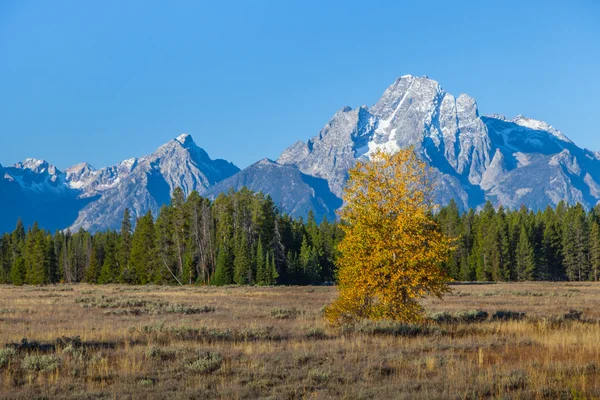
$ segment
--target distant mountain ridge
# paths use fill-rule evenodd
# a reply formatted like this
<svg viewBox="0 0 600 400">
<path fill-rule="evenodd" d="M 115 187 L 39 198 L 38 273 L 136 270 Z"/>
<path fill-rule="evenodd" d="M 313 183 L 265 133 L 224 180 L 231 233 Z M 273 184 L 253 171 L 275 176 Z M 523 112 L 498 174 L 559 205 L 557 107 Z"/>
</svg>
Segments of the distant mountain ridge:
<svg viewBox="0 0 600 400">
<path fill-rule="evenodd" d="M 372 107 L 341 108 L 317 135 L 305 142 L 297 142 L 285 150 L 276 161 L 264 159 L 242 170 L 226 160 L 213 160 L 186 133 L 170 141 L 148 156 L 126 160 L 114 166 L 96 170 L 85 162 L 61 171 L 43 160 L 28 159 L 11 167 L 0 166 L 0 231 L 10 231 L 20 216 L 29 225 L 36 219 L 46 229 L 87 229 L 93 231 L 119 227 L 124 209 L 129 208 L 136 217 L 150 210 L 156 214 L 162 205 L 168 202 L 175 187 L 181 187 L 187 195 L 194 190 L 212 199 L 222 192 L 243 187 L 270 194 L 284 212 L 305 217 L 311 209 L 318 218 L 335 218 L 335 212 L 343 204 L 341 199 L 348 171 L 358 160 L 367 160 L 376 149 L 392 151 L 411 145 L 432 168 L 437 178 L 436 200 L 443 205 L 454 198 L 462 209 L 479 208 L 487 201 L 510 208 L 525 206 L 532 209 L 554 206 L 563 200 L 571 204 L 579 202 L 589 208 L 600 202 L 600 153 L 578 147 L 565 135 L 546 122 L 519 116 L 511 119 L 498 115 L 480 116 L 475 99 L 465 94 L 456 97 L 444 90 L 438 82 L 429 78 L 406 75 L 397 79 Z"/>
<path fill-rule="evenodd" d="M 129 208 L 134 217 L 141 216 L 150 210 L 156 215 L 162 205 L 168 203 L 174 188 L 181 187 L 187 194 L 194 190 L 203 193 L 216 183 L 238 172 L 240 168 L 224 160 L 212 160 L 205 151 L 197 146 L 190 135 L 184 134 L 160 147 L 155 152 L 148 156 L 126 160 L 114 166 L 96 170 L 85 162 L 60 171 L 44 161 L 31 159 L 2 170 L 2 179 L 0 183 L 2 203 L 12 204 L 20 202 L 22 206 L 18 212 L 10 214 L 4 212 L 0 217 L 0 229 L 5 231 L 12 228 L 19 216 L 28 224 L 37 219 L 46 229 L 84 229 L 94 231 L 119 227 L 125 208 Z M 46 216 L 64 208 L 64 218 L 47 220 Z M 46 200 L 50 200 L 53 207 L 43 206 Z"/>
</svg>

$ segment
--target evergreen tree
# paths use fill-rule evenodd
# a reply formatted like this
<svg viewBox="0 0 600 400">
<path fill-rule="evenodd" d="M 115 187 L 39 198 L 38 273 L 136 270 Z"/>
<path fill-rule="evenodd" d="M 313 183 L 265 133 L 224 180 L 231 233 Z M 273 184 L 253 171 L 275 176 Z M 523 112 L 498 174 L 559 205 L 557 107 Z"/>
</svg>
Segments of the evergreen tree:
<svg viewBox="0 0 600 400">
<path fill-rule="evenodd" d="M 458 242 L 458 248 L 456 251 L 459 255 L 461 265 L 460 270 L 460 279 L 464 281 L 476 281 L 476 262 L 474 261 L 477 257 L 474 250 L 474 230 L 476 218 L 475 212 L 471 209 L 468 213 L 464 214 L 462 224 L 462 235 Z"/>
<path fill-rule="evenodd" d="M 86 273 L 86 282 L 91 283 L 98 283 L 101 271 L 101 267 L 102 263 L 100 245 L 97 243 L 92 243 L 92 250 L 91 254 L 90 265 Z"/>
<path fill-rule="evenodd" d="M 277 279 L 278 281 L 279 276 L 276 264 L 275 255 L 276 254 L 271 254 L 269 258 L 269 254 L 267 251 L 266 257 L 265 264 L 267 268 L 267 279 L 266 284 L 270 285 L 274 285 L 277 284 Z"/>
<path fill-rule="evenodd" d="M 586 217 L 585 212 L 582 206 L 579 204 L 574 207 L 567 209 L 564 219 L 563 250 L 564 264 L 568 278 L 572 281 L 582 281 L 587 280 L 589 267 L 588 260 L 587 247 L 589 244 L 586 222 Z"/>
<path fill-rule="evenodd" d="M 591 225 L 589 241 L 590 257 L 590 265 L 591 269 L 590 280 L 598 281 L 598 273 L 600 269 L 600 225 L 597 220 L 593 220 Z"/>
<path fill-rule="evenodd" d="M 189 227 L 185 204 L 185 196 L 183 190 L 179 187 L 174 189 L 170 208 L 171 212 L 169 215 L 171 219 L 170 224 L 170 231 L 172 238 L 173 248 L 177 269 L 176 275 L 181 279 L 185 280 L 184 275 L 186 248 L 186 237 Z"/>
<path fill-rule="evenodd" d="M 256 252 L 256 285 L 267 285 L 271 284 L 269 276 L 270 262 L 268 255 L 265 257 L 262 244 L 260 239 L 259 239 Z"/>
<path fill-rule="evenodd" d="M 11 267 L 10 276 L 13 285 L 20 286 L 25 283 L 26 275 L 26 267 L 25 262 L 23 258 L 19 256 L 14 261 Z"/>
<path fill-rule="evenodd" d="M 119 281 L 126 283 L 132 283 L 133 273 L 129 271 L 129 259 L 131 251 L 132 231 L 132 227 L 130 210 L 127 207 L 124 212 L 120 233 L 120 239 L 117 259 L 119 270 Z"/>
<path fill-rule="evenodd" d="M 144 216 L 139 218 L 131 242 L 131 252 L 129 260 L 128 270 L 131 275 L 128 277 L 129 283 L 145 284 L 150 283 L 155 271 L 154 267 L 155 263 L 160 262 L 160 260 L 155 260 L 154 255 L 155 236 L 153 215 L 150 211 Z"/>
<path fill-rule="evenodd" d="M 182 279 L 182 263 L 179 259 L 179 252 L 175 240 L 175 227 L 174 223 L 175 211 L 173 208 L 163 205 L 160 210 L 159 216 L 155 224 L 156 240 L 156 250 L 160 258 L 158 261 L 160 268 L 150 276 L 150 280 L 155 283 L 171 283 Z"/>
<path fill-rule="evenodd" d="M 299 268 L 299 264 L 298 260 L 297 253 L 293 253 L 289 250 L 286 257 L 285 279 L 284 283 L 293 285 L 298 283 Z"/>
<path fill-rule="evenodd" d="M 49 271 L 50 267 L 49 258 L 49 251 L 44 232 L 38 228 L 37 222 L 27 235 L 25 260 L 26 264 L 26 283 L 33 285 L 39 285 L 49 283 Z"/>
<path fill-rule="evenodd" d="M 540 278 L 550 280 L 558 280 L 563 279 L 564 275 L 562 248 L 562 237 L 559 222 L 553 209 L 549 207 L 544 211 L 544 220 L 543 225 L 542 240 L 540 248 L 540 259 L 541 271 Z"/>
<path fill-rule="evenodd" d="M 233 284 L 233 269 L 232 260 L 230 256 L 230 252 L 222 245 L 221 245 L 218 252 L 215 273 L 213 279 L 211 280 L 211 284 L 217 286 L 222 286 L 229 285 Z"/>
<path fill-rule="evenodd" d="M 451 257 L 443 263 L 443 266 L 449 276 L 456 280 L 460 279 L 461 271 L 462 267 L 461 263 L 462 259 L 459 245 L 457 245 L 462 235 L 462 227 L 460 213 L 458 206 L 454 199 L 451 199 L 447 207 L 443 208 L 436 217 L 441 230 L 447 237 L 451 238 L 456 246 L 452 253 Z"/>
<path fill-rule="evenodd" d="M 12 260 L 10 237 L 10 234 L 4 234 L 0 239 L 0 283 L 5 284 L 11 283 L 10 270 L 11 270 Z"/>
<path fill-rule="evenodd" d="M 45 238 L 46 242 L 46 259 L 48 270 L 48 279 L 49 283 L 58 283 L 60 280 L 59 268 L 58 263 L 58 259 L 55 246 L 55 241 L 53 237 L 50 233 L 47 233 Z"/>
<path fill-rule="evenodd" d="M 118 282 L 120 276 L 120 272 L 118 267 L 117 236 L 113 231 L 107 236 L 104 252 L 104 258 L 98 280 L 98 283 L 105 284 Z"/>
<path fill-rule="evenodd" d="M 251 283 L 251 279 L 249 279 L 249 273 L 251 266 L 250 267 L 249 249 L 246 235 L 241 234 L 241 239 L 239 239 L 237 247 L 236 247 L 234 263 L 234 282 L 239 285 Z"/>
<path fill-rule="evenodd" d="M 516 253 L 516 264 L 517 280 L 522 281 L 533 280 L 535 271 L 535 264 L 534 251 L 526 228 L 523 226 L 520 233 Z"/>
</svg>

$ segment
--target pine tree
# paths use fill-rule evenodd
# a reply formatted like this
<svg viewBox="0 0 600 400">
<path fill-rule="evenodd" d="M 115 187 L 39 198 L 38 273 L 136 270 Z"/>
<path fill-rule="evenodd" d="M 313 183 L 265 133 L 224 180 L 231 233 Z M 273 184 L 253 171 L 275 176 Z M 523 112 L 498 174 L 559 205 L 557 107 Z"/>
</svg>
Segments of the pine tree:
<svg viewBox="0 0 600 400">
<path fill-rule="evenodd" d="M 578 203 L 575 207 L 569 208 L 566 212 L 564 219 L 565 227 L 563 237 L 563 251 L 564 263 L 569 280 L 574 281 L 583 281 L 588 279 L 589 266 L 588 253 L 588 248 L 589 242 L 586 221 L 585 209 Z"/>
<path fill-rule="evenodd" d="M 247 239 L 246 235 L 242 233 L 237 245 L 235 253 L 234 266 L 234 282 L 239 285 L 247 284 L 250 283 L 249 276 L 250 264 L 249 251 Z"/>
<path fill-rule="evenodd" d="M 179 253 L 175 241 L 175 227 L 174 223 L 175 211 L 172 207 L 168 207 L 167 205 L 163 205 L 160 210 L 155 226 L 156 240 L 156 250 L 159 257 L 158 263 L 161 267 L 154 273 L 152 273 L 149 279 L 153 282 L 159 284 L 169 282 L 173 282 L 177 279 L 181 280 L 181 264 L 179 258 Z"/>
<path fill-rule="evenodd" d="M 104 258 L 101 269 L 99 278 L 98 279 L 98 283 L 105 284 L 118 282 L 120 276 L 120 272 L 118 267 L 117 252 L 117 238 L 115 233 L 110 233 L 107 239 L 104 251 Z"/>
<path fill-rule="evenodd" d="M 268 278 L 267 283 L 269 285 L 273 285 L 277 284 L 277 279 L 278 281 L 279 276 L 276 264 L 275 255 L 276 254 L 271 254 L 269 258 L 269 254 L 267 251 L 266 257 L 266 261 L 265 263 L 267 267 L 267 273 L 268 271 L 267 280 Z"/>
<path fill-rule="evenodd" d="M 155 235 L 153 215 L 150 211 L 144 216 L 139 218 L 131 242 L 131 251 L 128 269 L 130 273 L 129 283 L 145 284 L 150 283 L 155 271 L 154 267 L 156 263 L 160 263 L 160 260 L 156 260 L 154 248 L 155 244 Z"/>
<path fill-rule="evenodd" d="M 600 226 L 598 222 L 594 220 L 591 225 L 589 242 L 590 256 L 590 262 L 591 272 L 590 279 L 594 281 L 598 281 L 598 273 L 600 269 Z"/>
<path fill-rule="evenodd" d="M 189 227 L 185 204 L 185 195 L 183 191 L 179 186 L 173 190 L 173 196 L 171 200 L 170 214 L 171 222 L 171 232 L 174 252 L 177 268 L 177 272 L 176 274 L 180 279 L 184 279 L 185 254 L 186 252 L 186 237 Z"/>
<path fill-rule="evenodd" d="M 4 234 L 0 239 L 0 283 L 5 284 L 10 284 L 11 282 L 10 273 L 12 261 L 12 258 L 10 242 L 10 234 Z"/>
<path fill-rule="evenodd" d="M 556 214 L 552 208 L 548 207 L 544 213 L 544 220 L 541 245 L 540 250 L 541 278 L 549 280 L 560 280 L 565 276 L 563 262 L 562 248 L 563 242 L 558 220 L 557 221 Z"/>
<path fill-rule="evenodd" d="M 267 258 L 265 258 L 265 254 L 263 248 L 260 238 L 257 245 L 256 256 L 256 285 L 269 285 L 270 283 L 269 275 L 270 261 L 267 253 Z"/>
<path fill-rule="evenodd" d="M 440 211 L 440 212 L 437 216 L 437 220 L 440 226 L 441 231 L 447 236 L 452 239 L 455 245 L 459 244 L 462 233 L 462 227 L 459 208 L 455 200 L 451 199 L 448 205 Z M 447 261 L 443 263 L 443 267 L 451 278 L 456 279 L 460 279 L 460 272 L 462 268 L 461 263 L 461 259 L 460 246 L 456 246 L 451 256 Z"/>
<path fill-rule="evenodd" d="M 480 281 L 491 281 L 497 278 L 497 269 L 498 263 L 493 261 L 498 260 L 498 254 L 495 254 L 497 238 L 494 229 L 494 221 L 496 213 L 492 203 L 487 201 L 478 219 L 478 221 L 475 238 L 475 243 L 473 247 L 473 261 L 475 264 L 476 278 Z"/>
<path fill-rule="evenodd" d="M 46 259 L 48 270 L 48 279 L 49 283 L 56 283 L 60 282 L 60 274 L 59 270 L 57 253 L 56 252 L 55 241 L 53 237 L 50 233 L 47 233 L 45 240 L 46 240 Z"/>
<path fill-rule="evenodd" d="M 101 260 L 101 254 L 100 245 L 97 243 L 93 243 L 92 248 L 91 256 L 90 265 L 86 273 L 86 282 L 91 283 L 98 283 L 99 277 L 100 277 L 102 261 Z"/>
<path fill-rule="evenodd" d="M 128 270 L 129 263 L 129 259 L 131 251 L 132 229 L 131 216 L 130 211 L 127 207 L 124 212 L 120 233 L 120 239 L 117 260 L 119 268 L 119 281 L 126 283 L 132 283 L 132 279 L 130 277 L 134 275 Z"/>
<path fill-rule="evenodd" d="M 13 285 L 20 286 L 24 284 L 26 279 L 26 267 L 25 262 L 23 258 L 19 256 L 14 261 L 11 268 L 10 275 L 11 280 Z"/>
<path fill-rule="evenodd" d="M 286 258 L 285 282 L 285 283 L 293 285 L 298 283 L 299 265 L 297 253 L 295 253 L 288 251 Z"/>
<path fill-rule="evenodd" d="M 44 232 L 38 228 L 37 222 L 27 236 L 26 245 L 25 262 L 26 260 L 26 283 L 33 285 L 39 285 L 49 283 L 49 268 L 50 270 L 48 254 L 49 252 Z"/>
<path fill-rule="evenodd" d="M 529 235 L 525 227 L 523 225 L 519 236 L 519 240 L 516 251 L 516 264 L 517 280 L 522 281 L 533 280 L 535 272 L 535 260 L 533 247 L 530 240 Z"/>
<path fill-rule="evenodd" d="M 460 279 L 464 281 L 476 281 L 476 262 L 473 261 L 477 258 L 474 251 L 474 237 L 475 239 L 474 231 L 476 216 L 474 210 L 472 209 L 464 215 L 462 223 L 462 235 L 458 243 L 458 248 L 457 253 L 459 253 L 461 262 Z"/>
<path fill-rule="evenodd" d="M 233 284 L 233 272 L 232 257 L 230 256 L 230 252 L 226 249 L 224 245 L 220 245 L 218 252 L 215 273 L 213 279 L 211 280 L 211 284 L 217 286 L 222 286 L 229 285 Z"/>
<path fill-rule="evenodd" d="M 299 256 L 299 260 L 300 266 L 302 270 L 302 274 L 305 279 L 309 277 L 312 268 L 313 258 L 312 259 L 313 253 L 312 248 L 309 244 L 306 234 L 303 238 Z M 302 283 L 308 283 L 307 281 Z"/>
</svg>

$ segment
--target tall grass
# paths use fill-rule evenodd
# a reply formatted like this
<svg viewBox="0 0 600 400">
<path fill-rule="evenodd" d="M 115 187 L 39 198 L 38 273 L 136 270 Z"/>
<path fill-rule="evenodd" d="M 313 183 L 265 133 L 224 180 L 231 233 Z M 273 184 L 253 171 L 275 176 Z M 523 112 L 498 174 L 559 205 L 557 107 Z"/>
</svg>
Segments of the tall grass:
<svg viewBox="0 0 600 400">
<path fill-rule="evenodd" d="M 204 287 L 49 286 L 45 287 L 0 288 L 0 310 L 10 310 L 0 313 L 0 398 L 169 398 L 274 399 L 331 398 L 364 399 L 501 398 L 600 398 L 600 286 L 595 284 L 532 283 L 528 284 L 462 285 L 442 301 L 432 299 L 423 302 L 429 314 L 422 324 L 408 325 L 387 321 L 366 322 L 334 331 L 323 323 L 320 310 L 336 296 L 335 288 L 241 287 L 210 288 Z M 59 293 L 61 297 L 47 297 L 48 293 Z"/>
</svg>

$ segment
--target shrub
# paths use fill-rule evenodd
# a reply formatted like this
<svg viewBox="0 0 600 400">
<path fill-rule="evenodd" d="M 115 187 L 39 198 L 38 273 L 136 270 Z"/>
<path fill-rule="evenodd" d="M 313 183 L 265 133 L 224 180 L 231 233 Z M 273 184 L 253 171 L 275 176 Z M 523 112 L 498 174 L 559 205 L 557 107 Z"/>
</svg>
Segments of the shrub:
<svg viewBox="0 0 600 400">
<path fill-rule="evenodd" d="M 273 318 L 280 319 L 293 319 L 303 313 L 295 308 L 288 309 L 286 308 L 276 308 L 271 310 L 271 315 Z"/>
<path fill-rule="evenodd" d="M 487 312 L 478 310 L 470 310 L 466 311 L 459 311 L 453 314 L 446 311 L 438 313 L 431 314 L 427 317 L 430 320 L 437 323 L 454 323 L 463 322 L 468 323 L 485 321 L 489 315 Z"/>
<path fill-rule="evenodd" d="M 162 332 L 164 328 L 164 324 L 161 322 L 162 323 L 157 323 L 153 325 L 147 325 L 142 327 L 141 330 L 143 333 L 147 333 Z"/>
<path fill-rule="evenodd" d="M 297 354 L 293 357 L 297 365 L 305 365 L 314 358 L 314 355 L 310 353 L 303 352 L 298 354 Z"/>
<path fill-rule="evenodd" d="M 186 368 L 191 371 L 201 373 L 211 373 L 216 371 L 221 367 L 222 359 L 219 353 L 206 352 L 199 355 L 198 358 L 187 365 Z"/>
<path fill-rule="evenodd" d="M 471 310 L 467 311 L 460 311 L 456 313 L 456 318 L 463 322 L 481 322 L 486 320 L 490 316 L 487 312 L 479 310 Z"/>
<path fill-rule="evenodd" d="M 166 349 L 155 347 L 150 348 L 147 353 L 148 358 L 152 358 L 156 359 L 165 360 L 174 359 L 176 356 L 176 350 L 170 349 Z"/>
<path fill-rule="evenodd" d="M 447 323 L 454 322 L 454 318 L 451 313 L 450 314 L 447 310 L 442 312 L 434 313 L 429 315 L 428 318 L 434 322 L 439 323 Z"/>
<path fill-rule="evenodd" d="M 330 378 L 330 373 L 327 371 L 325 371 L 317 369 L 311 369 L 309 372 L 308 377 L 313 381 L 318 384 L 322 384 L 327 382 Z"/>
<path fill-rule="evenodd" d="M 514 320 L 520 320 L 524 319 L 526 314 L 524 312 L 520 312 L 501 310 L 499 310 L 492 314 L 492 319 L 495 320 L 505 321 Z"/>
<path fill-rule="evenodd" d="M 208 306 L 196 307 L 178 304 L 176 305 L 171 305 L 166 307 L 165 310 L 166 313 L 173 313 L 189 315 L 190 314 L 196 314 L 214 312 L 216 307 L 212 306 Z"/>
<path fill-rule="evenodd" d="M 52 355 L 29 355 L 31 356 L 26 356 L 22 362 L 22 367 L 26 370 L 32 372 L 48 372 L 53 371 L 59 367 L 60 361 L 58 358 Z"/>
<path fill-rule="evenodd" d="M 253 329 L 245 329 L 241 331 L 240 335 L 242 340 L 251 341 L 264 341 L 281 339 L 279 335 L 273 333 L 273 329 L 272 325 L 271 326 Z"/>
<path fill-rule="evenodd" d="M 437 327 L 423 325 L 403 324 L 403 323 L 384 320 L 385 321 L 371 322 L 366 321 L 353 326 L 346 326 L 343 330 L 347 332 L 351 332 L 353 331 L 364 334 L 373 335 L 384 335 L 408 337 L 442 335 L 447 332 Z"/>
<path fill-rule="evenodd" d="M 579 310 L 571 309 L 568 313 L 564 314 L 563 317 L 566 320 L 577 320 L 577 321 L 581 320 L 581 319 L 583 312 Z"/>
<path fill-rule="evenodd" d="M 16 351 L 14 349 L 10 348 L 6 348 L 4 349 L 0 349 L 0 369 L 1 369 L 9 365 L 16 355 Z"/>
<path fill-rule="evenodd" d="M 77 348 L 71 345 L 66 346 L 68 347 L 63 348 L 62 353 L 67 356 L 69 356 L 75 359 L 82 359 L 84 354 L 84 350 L 79 348 Z"/>
<path fill-rule="evenodd" d="M 511 390 L 524 389 L 527 385 L 528 377 L 526 372 L 522 370 L 515 370 L 510 373 L 507 378 L 506 383 L 506 389 Z"/>
<path fill-rule="evenodd" d="M 327 339 L 328 337 L 324 330 L 321 328 L 310 328 L 306 334 L 306 337 L 309 339 L 318 340 Z"/>
</svg>

